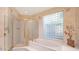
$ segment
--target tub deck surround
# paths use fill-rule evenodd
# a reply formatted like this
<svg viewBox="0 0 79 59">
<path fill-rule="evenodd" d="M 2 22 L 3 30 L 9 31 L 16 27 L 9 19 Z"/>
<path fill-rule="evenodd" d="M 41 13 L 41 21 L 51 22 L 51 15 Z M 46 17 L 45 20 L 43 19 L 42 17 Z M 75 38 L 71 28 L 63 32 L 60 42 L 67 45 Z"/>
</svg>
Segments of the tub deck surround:
<svg viewBox="0 0 79 59">
<path fill-rule="evenodd" d="M 53 41 L 50 40 L 40 39 L 36 39 L 33 41 L 29 41 L 29 45 L 27 46 L 22 46 L 24 47 L 21 46 L 15 47 L 11 50 L 15 51 L 19 51 L 17 50 L 22 51 L 79 51 L 79 49 L 71 47 L 72 46 L 68 46 L 66 43 L 65 44 L 63 40 L 58 40 L 60 41 L 56 40 L 51 40 Z M 49 43 L 50 41 L 50 45 Z"/>
<path fill-rule="evenodd" d="M 14 51 L 79 51 L 79 49 L 75 48 L 72 47 L 67 45 L 68 44 L 56 45 L 56 41 L 55 44 L 51 45 L 53 46 L 50 46 L 43 44 L 31 41 L 30 41 L 28 46 L 20 47 L 15 47 L 11 50 Z"/>
<path fill-rule="evenodd" d="M 62 41 L 61 40 L 57 41 L 58 40 L 53 40 L 51 44 L 50 45 L 45 43 L 42 41 L 41 41 L 38 43 L 34 42 L 30 43 L 31 45 L 35 44 L 39 45 L 44 46 L 55 51 L 79 51 L 79 49 L 71 47 L 72 46 L 69 46 Z M 50 51 L 50 50 L 49 49 L 49 51 Z"/>
<path fill-rule="evenodd" d="M 62 41 L 60 40 L 61 41 L 53 40 L 51 45 L 50 43 L 50 45 L 45 42 L 44 43 L 41 39 L 39 42 L 35 41 L 34 43 L 34 41 L 30 41 L 29 46 L 33 48 L 35 47 L 38 51 L 38 48 L 40 51 L 41 47 L 45 50 L 46 48 L 50 50 L 48 51 L 79 51 L 79 49 L 71 47 L 72 46 L 69 46 Z M 38 40 L 39 40 L 39 39 L 38 38 Z M 44 39 L 43 38 L 43 40 L 44 40 Z M 58 44 L 58 42 L 59 42 L 59 43 Z"/>
</svg>

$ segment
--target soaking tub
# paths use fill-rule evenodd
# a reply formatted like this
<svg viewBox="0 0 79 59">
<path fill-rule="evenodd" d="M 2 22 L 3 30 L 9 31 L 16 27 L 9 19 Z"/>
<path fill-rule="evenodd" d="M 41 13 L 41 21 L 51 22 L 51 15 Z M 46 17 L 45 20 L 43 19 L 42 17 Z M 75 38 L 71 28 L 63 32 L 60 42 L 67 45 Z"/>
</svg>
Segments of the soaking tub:
<svg viewBox="0 0 79 59">
<path fill-rule="evenodd" d="M 41 40 L 37 39 L 36 41 L 29 41 L 29 45 L 28 46 L 20 47 L 16 47 L 11 50 L 14 51 L 79 51 L 79 49 L 78 49 L 71 47 L 64 43 L 64 41 L 60 40 L 51 40 L 53 41 L 49 40 Z"/>
</svg>

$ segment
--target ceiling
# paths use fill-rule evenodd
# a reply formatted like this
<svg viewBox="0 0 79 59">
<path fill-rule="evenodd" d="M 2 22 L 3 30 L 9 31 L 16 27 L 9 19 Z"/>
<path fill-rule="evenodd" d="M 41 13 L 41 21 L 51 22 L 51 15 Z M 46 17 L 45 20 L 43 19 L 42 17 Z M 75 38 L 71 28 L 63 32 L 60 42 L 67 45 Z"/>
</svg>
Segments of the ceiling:
<svg viewBox="0 0 79 59">
<path fill-rule="evenodd" d="M 42 12 L 51 8 L 52 7 L 17 7 L 15 8 L 20 14 L 25 15 L 32 15 Z"/>
</svg>

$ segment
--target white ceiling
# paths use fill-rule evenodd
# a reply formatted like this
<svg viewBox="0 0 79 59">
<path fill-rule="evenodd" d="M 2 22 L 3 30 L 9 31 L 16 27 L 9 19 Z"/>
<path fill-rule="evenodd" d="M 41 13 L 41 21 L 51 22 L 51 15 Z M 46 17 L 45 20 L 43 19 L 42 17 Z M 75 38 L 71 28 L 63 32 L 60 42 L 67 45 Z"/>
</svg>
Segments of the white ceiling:
<svg viewBox="0 0 79 59">
<path fill-rule="evenodd" d="M 20 14 L 25 15 L 33 15 L 41 12 L 47 10 L 51 8 L 49 7 L 17 7 L 15 8 Z"/>
</svg>

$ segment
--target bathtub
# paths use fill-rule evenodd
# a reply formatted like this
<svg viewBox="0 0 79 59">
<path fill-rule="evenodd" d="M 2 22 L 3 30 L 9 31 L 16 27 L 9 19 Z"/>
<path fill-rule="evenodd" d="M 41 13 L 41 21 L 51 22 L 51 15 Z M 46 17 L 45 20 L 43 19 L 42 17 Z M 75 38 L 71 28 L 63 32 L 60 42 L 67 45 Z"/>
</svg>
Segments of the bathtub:
<svg viewBox="0 0 79 59">
<path fill-rule="evenodd" d="M 38 40 L 37 38 L 37 41 L 29 41 L 29 47 L 31 47 L 37 49 L 37 51 L 56 51 L 61 50 L 61 47 L 62 41 L 53 40 L 53 41 L 48 40 L 47 42 L 47 40 L 43 41 L 44 40 Z"/>
<path fill-rule="evenodd" d="M 61 50 L 61 46 L 62 42 L 61 40 L 54 40 L 50 41 L 52 40 L 48 40 L 40 39 L 42 40 L 38 39 L 35 39 L 35 41 L 29 41 L 29 45 L 28 46 L 20 47 L 16 47 L 11 50 L 14 51 L 57 51 Z"/>
<path fill-rule="evenodd" d="M 37 45 L 35 42 L 34 44 L 30 46 L 19 47 L 15 47 L 10 51 L 56 51 L 50 48 L 46 48 L 48 47 Z"/>
<path fill-rule="evenodd" d="M 29 45 L 28 46 L 20 47 L 16 47 L 11 50 L 14 51 L 79 51 L 79 49 L 74 48 L 67 45 L 67 43 L 66 45 L 64 41 L 60 40 L 51 40 L 53 41 L 49 40 L 43 40 L 45 41 L 41 40 L 38 39 L 34 41 L 29 41 Z"/>
<path fill-rule="evenodd" d="M 34 41 L 29 41 L 29 46 L 36 49 L 36 51 L 79 51 L 79 49 L 74 48 L 67 45 L 64 41 L 65 40 L 49 40 L 41 39 L 37 39 Z"/>
</svg>

